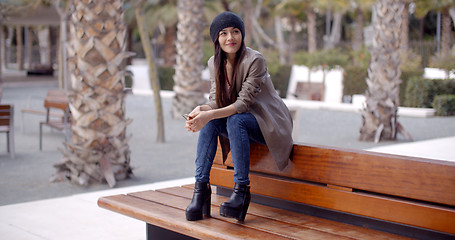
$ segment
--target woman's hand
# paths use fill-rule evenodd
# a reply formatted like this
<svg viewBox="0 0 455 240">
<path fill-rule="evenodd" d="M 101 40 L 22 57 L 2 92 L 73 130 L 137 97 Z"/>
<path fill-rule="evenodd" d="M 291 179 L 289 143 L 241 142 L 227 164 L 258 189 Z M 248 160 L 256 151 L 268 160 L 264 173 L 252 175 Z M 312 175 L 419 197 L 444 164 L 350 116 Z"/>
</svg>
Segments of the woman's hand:
<svg viewBox="0 0 455 240">
<path fill-rule="evenodd" d="M 196 132 L 200 131 L 211 119 L 211 115 L 210 111 L 199 111 L 196 109 L 189 114 L 189 118 L 186 122 L 185 128 L 187 128 L 187 131 Z"/>
<path fill-rule="evenodd" d="M 187 131 L 196 132 L 200 131 L 201 128 L 211 120 L 211 115 L 208 111 L 212 110 L 210 109 L 212 108 L 207 108 L 207 106 L 196 106 L 198 107 L 194 108 L 192 112 L 188 114 L 188 118 L 186 122 L 185 129 L 186 127 Z"/>
<path fill-rule="evenodd" d="M 195 118 L 201 111 L 201 107 L 199 106 L 195 107 L 188 115 L 188 120 Z"/>
<path fill-rule="evenodd" d="M 200 131 L 210 120 L 214 119 L 225 118 L 237 113 L 237 111 L 232 103 L 231 105 L 223 108 L 213 109 L 209 105 L 204 105 L 196 107 L 188 116 L 188 120 L 186 122 L 185 128 L 187 128 L 187 131 L 196 132 Z"/>
</svg>

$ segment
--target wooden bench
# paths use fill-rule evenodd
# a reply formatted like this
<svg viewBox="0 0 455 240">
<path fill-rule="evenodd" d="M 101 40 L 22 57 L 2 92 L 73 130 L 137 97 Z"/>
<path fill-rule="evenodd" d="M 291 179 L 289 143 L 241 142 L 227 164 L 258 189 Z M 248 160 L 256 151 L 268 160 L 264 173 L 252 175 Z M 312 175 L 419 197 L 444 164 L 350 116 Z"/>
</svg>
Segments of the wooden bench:
<svg viewBox="0 0 455 240">
<path fill-rule="evenodd" d="M 46 110 L 46 117 L 45 121 L 41 121 L 39 127 L 39 146 L 40 152 L 42 149 L 42 129 L 43 125 L 48 126 L 52 129 L 57 129 L 55 130 L 63 131 L 65 135 L 65 141 L 68 141 L 69 135 L 69 128 L 71 120 L 70 118 L 69 103 L 66 93 L 62 90 L 49 90 L 44 100 L 44 106 Z M 54 109 L 60 110 L 63 117 L 58 118 L 54 119 L 51 118 L 51 111 Z"/>
<path fill-rule="evenodd" d="M 186 221 L 184 211 L 192 197 L 192 186 L 186 186 L 103 197 L 98 200 L 98 206 L 147 222 L 147 239 L 336 239 L 407 239 L 408 237 L 422 239 L 455 239 L 455 163 L 451 162 L 335 148 L 295 143 L 292 156 L 292 163 L 282 172 L 277 169 L 265 145 L 251 145 L 251 183 L 252 201 L 244 223 L 232 219 L 221 217 L 218 210 L 221 203 L 227 200 L 233 186 L 232 176 L 233 172 L 231 158 L 223 165 L 219 148 L 212 170 L 211 183 L 216 193 L 212 197 L 212 217 L 193 222 Z"/>
</svg>

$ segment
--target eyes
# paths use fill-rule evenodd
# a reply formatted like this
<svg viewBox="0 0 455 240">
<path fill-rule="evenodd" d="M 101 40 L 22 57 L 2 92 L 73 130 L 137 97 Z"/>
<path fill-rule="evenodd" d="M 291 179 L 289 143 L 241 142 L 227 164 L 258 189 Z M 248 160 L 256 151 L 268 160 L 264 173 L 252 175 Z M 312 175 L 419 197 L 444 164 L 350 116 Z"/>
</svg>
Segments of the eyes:
<svg viewBox="0 0 455 240">
<path fill-rule="evenodd" d="M 219 32 L 219 36 L 225 36 L 229 33 L 230 33 L 235 36 L 236 35 L 240 35 L 241 33 L 239 29 L 235 28 L 231 29 L 228 28 L 224 29 Z"/>
</svg>

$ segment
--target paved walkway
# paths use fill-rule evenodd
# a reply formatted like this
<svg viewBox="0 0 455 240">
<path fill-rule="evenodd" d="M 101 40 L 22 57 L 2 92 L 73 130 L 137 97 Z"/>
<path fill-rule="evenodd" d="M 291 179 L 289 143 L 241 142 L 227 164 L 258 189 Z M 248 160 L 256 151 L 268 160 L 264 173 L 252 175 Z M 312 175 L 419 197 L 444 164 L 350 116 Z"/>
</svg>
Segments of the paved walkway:
<svg viewBox="0 0 455 240">
<path fill-rule="evenodd" d="M 0 137 L 0 232 L 3 239 L 145 239 L 145 223 L 96 207 L 96 200 L 101 196 L 193 183 L 194 159 L 197 134 L 187 133 L 183 127 L 184 120 L 170 118 L 171 98 L 163 96 L 163 107 L 165 112 L 166 136 L 166 143 L 159 144 L 155 142 L 156 128 L 154 118 L 153 97 L 144 95 L 129 95 L 126 100 L 127 116 L 135 121 L 127 129 L 133 136 L 130 142 L 134 175 L 131 179 L 119 182 L 115 189 L 111 189 L 105 184 L 93 184 L 87 187 L 80 187 L 67 182 L 49 183 L 49 179 L 56 170 L 51 166 L 62 158 L 58 148 L 62 148 L 63 134 L 46 130 L 44 136 L 43 151 L 38 151 L 38 123 L 43 116 L 26 115 L 22 124 L 20 110 L 25 107 L 29 96 L 43 97 L 49 88 L 58 88 L 55 79 L 27 78 L 27 81 L 12 80 L 3 84 L 3 95 L 2 102 L 15 104 L 16 158 L 11 160 L 6 152 L 6 142 L 4 137 Z M 300 112 L 300 121 L 297 141 L 308 143 L 360 149 L 370 149 L 376 151 L 448 160 L 455 160 L 455 117 L 441 117 L 421 118 L 405 116 L 398 118 L 408 132 L 412 134 L 416 141 L 410 142 L 401 138 L 393 142 L 382 142 L 378 144 L 356 141 L 361 122 L 361 115 L 356 111 L 339 111 L 335 109 L 307 107 Z M 34 101 L 35 107 L 41 107 L 42 101 Z"/>
</svg>

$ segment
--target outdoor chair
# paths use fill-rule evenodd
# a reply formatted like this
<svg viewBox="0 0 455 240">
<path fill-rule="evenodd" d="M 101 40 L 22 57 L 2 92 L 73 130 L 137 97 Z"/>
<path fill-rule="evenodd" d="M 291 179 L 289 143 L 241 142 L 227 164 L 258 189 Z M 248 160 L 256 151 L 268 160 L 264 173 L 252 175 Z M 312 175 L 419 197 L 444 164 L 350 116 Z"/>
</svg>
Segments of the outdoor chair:
<svg viewBox="0 0 455 240">
<path fill-rule="evenodd" d="M 7 134 L 7 150 L 12 158 L 16 157 L 15 156 L 14 134 L 14 106 L 12 105 L 0 105 L 0 132 L 3 132 Z"/>
<path fill-rule="evenodd" d="M 44 102 L 44 106 L 46 110 L 46 117 L 45 121 L 41 121 L 39 127 L 39 146 L 40 152 L 42 149 L 42 131 L 43 125 L 49 126 L 51 129 L 55 129 L 64 132 L 65 137 L 65 141 L 68 141 L 69 137 L 68 135 L 69 129 L 71 123 L 69 107 L 67 98 L 63 91 L 59 90 L 49 90 L 45 98 Z M 54 119 L 51 119 L 51 110 L 59 110 L 63 111 L 62 117 Z"/>
</svg>

